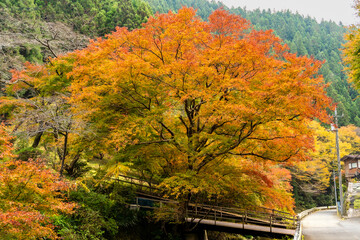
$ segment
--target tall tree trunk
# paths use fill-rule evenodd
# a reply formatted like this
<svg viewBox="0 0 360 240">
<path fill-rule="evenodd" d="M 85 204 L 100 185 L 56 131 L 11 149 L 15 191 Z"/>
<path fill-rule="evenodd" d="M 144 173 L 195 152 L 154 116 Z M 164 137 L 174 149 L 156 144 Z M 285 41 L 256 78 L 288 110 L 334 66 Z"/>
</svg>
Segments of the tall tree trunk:
<svg viewBox="0 0 360 240">
<path fill-rule="evenodd" d="M 34 141 L 32 145 L 33 148 L 35 148 L 39 145 L 41 138 L 43 134 L 44 128 L 43 130 L 44 125 L 45 124 L 41 121 L 38 127 L 38 132 L 35 137 Z"/>
<path fill-rule="evenodd" d="M 66 164 L 65 163 L 64 168 L 70 176 L 74 174 L 74 169 L 76 164 L 80 158 L 81 154 L 79 153 L 81 152 L 77 153 L 71 162 L 70 165 Z"/>
<path fill-rule="evenodd" d="M 43 134 L 43 132 L 39 132 L 35 137 L 34 141 L 32 145 L 33 148 L 35 148 L 39 145 L 41 138 Z"/>
<path fill-rule="evenodd" d="M 64 141 L 63 152 L 61 160 L 61 165 L 60 170 L 59 172 L 61 178 L 63 175 L 64 165 L 67 152 L 67 148 L 68 136 L 68 132 L 66 132 L 62 135 L 64 135 Z"/>
</svg>

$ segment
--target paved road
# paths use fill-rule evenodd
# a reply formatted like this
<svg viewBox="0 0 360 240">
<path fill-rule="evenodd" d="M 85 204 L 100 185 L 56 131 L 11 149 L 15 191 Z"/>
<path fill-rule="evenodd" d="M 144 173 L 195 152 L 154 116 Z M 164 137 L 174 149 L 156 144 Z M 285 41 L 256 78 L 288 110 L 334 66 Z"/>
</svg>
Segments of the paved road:
<svg viewBox="0 0 360 240">
<path fill-rule="evenodd" d="M 303 233 L 306 240 L 360 240 L 360 218 L 353 218 L 341 220 L 337 215 L 335 210 L 325 210 L 316 212 L 304 218 L 302 222 L 303 226 Z"/>
</svg>

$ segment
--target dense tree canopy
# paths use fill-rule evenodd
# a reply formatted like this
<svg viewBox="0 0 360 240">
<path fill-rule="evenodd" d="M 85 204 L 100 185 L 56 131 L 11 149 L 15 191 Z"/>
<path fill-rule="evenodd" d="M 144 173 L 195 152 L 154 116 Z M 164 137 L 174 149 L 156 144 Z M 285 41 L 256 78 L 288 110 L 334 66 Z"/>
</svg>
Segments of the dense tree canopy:
<svg viewBox="0 0 360 240">
<path fill-rule="evenodd" d="M 105 39 L 98 39 L 85 49 L 55 60 L 43 67 L 28 66 L 23 72 L 14 75 L 11 92 L 35 89 L 42 94 L 36 94 L 32 99 L 41 97 L 57 89 L 68 94 L 68 100 L 75 115 L 96 133 L 96 138 L 89 142 L 94 155 L 111 156 L 129 166 L 133 174 L 140 174 L 144 177 L 160 180 L 167 194 L 184 201 L 195 201 L 201 198 L 229 200 L 245 205 L 251 202 L 291 209 L 292 202 L 288 192 L 290 187 L 287 182 L 289 173 L 276 164 L 306 159 L 308 150 L 312 147 L 312 132 L 307 123 L 315 118 L 328 122 L 326 110 L 331 100 L 325 96 L 324 85 L 317 73 L 321 65 L 319 61 L 289 53 L 286 46 L 270 31 L 254 31 L 245 19 L 222 10 L 215 11 L 206 22 L 195 16 L 195 10 L 183 7 L 178 14 L 172 13 L 157 15 L 146 23 L 143 28 L 130 31 L 125 28 L 119 28 Z M 281 196 L 277 202 L 266 201 L 276 193 Z"/>
<path fill-rule="evenodd" d="M 225 5 L 224 8 L 249 20 L 257 30 L 265 30 L 272 29 L 274 33 L 287 43 L 292 53 L 296 53 L 299 56 L 312 56 L 317 60 L 326 60 L 319 72 L 330 85 L 327 89 L 327 95 L 333 99 L 338 105 L 338 112 L 344 116 L 339 121 L 339 126 L 344 126 L 352 124 L 360 127 L 360 100 L 358 97 L 358 93 L 347 80 L 347 76 L 343 70 L 344 68 L 342 61 L 341 48 L 345 42 L 344 35 L 348 29 L 340 23 L 336 23 L 332 21 L 324 21 L 318 22 L 313 18 L 294 13 L 289 10 L 279 11 L 274 11 L 270 9 L 264 10 L 257 9 L 253 10 L 248 10 L 245 8 L 237 7 L 227 8 Z M 165 13 L 169 10 L 179 10 L 183 5 L 197 9 L 197 14 L 205 20 L 216 9 L 223 6 L 221 2 L 202 0 L 146 0 L 155 12 Z"/>
</svg>

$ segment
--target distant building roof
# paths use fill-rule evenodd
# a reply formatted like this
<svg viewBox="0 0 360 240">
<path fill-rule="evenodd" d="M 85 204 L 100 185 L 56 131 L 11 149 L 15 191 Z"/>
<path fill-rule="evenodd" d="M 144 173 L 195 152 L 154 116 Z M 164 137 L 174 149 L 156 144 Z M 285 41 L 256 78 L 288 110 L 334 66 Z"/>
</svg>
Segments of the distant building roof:
<svg viewBox="0 0 360 240">
<path fill-rule="evenodd" d="M 360 154 L 355 154 L 351 155 L 347 155 L 341 158 L 341 161 L 345 161 L 350 160 L 360 159 Z"/>
</svg>

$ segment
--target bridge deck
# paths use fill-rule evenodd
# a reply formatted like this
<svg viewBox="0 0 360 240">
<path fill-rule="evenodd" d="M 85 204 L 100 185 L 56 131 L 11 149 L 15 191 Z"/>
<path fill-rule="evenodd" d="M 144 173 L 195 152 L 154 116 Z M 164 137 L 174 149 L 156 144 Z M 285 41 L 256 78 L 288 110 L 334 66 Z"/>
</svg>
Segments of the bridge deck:
<svg viewBox="0 0 360 240">
<path fill-rule="evenodd" d="M 298 222 L 297 218 L 289 213 L 277 210 L 260 207 L 253 209 L 242 209 L 235 207 L 228 207 L 195 203 L 189 203 L 186 207 L 186 221 L 194 224 L 194 229 L 198 226 L 207 229 L 216 229 L 216 231 L 260 233 L 258 235 L 283 237 L 284 236 L 294 236 L 296 227 Z M 112 179 L 135 186 L 136 190 L 135 204 L 130 204 L 130 209 L 165 209 L 175 209 L 180 206 L 178 201 L 161 197 L 161 189 L 158 189 L 157 184 L 150 184 L 143 180 L 121 175 L 122 179 Z"/>
<path fill-rule="evenodd" d="M 187 222 L 198 223 L 201 225 L 211 226 L 215 226 L 232 229 L 247 230 L 257 232 L 271 233 L 285 235 L 294 236 L 295 232 L 295 229 L 288 229 L 280 228 L 265 226 L 247 224 L 239 223 L 234 223 L 222 221 L 218 221 L 205 219 L 197 219 L 187 218 L 186 220 Z"/>
</svg>

